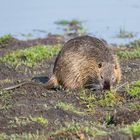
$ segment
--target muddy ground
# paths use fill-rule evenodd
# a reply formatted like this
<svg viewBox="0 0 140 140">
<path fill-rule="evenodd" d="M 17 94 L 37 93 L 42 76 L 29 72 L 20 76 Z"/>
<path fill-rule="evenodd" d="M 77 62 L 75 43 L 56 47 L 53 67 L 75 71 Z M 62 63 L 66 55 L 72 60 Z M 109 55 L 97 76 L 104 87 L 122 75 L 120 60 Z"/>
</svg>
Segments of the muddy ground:
<svg viewBox="0 0 140 140">
<path fill-rule="evenodd" d="M 113 139 L 117 140 L 138 139 L 140 136 L 138 135 L 127 135 L 119 130 L 127 125 L 136 122 L 140 119 L 140 106 L 139 108 L 140 101 L 140 97 L 132 97 L 126 93 L 123 87 L 118 89 L 114 96 L 117 99 L 111 104 L 99 102 L 106 97 L 103 93 L 97 93 L 88 90 L 84 91 L 75 91 L 53 90 L 49 90 L 45 89 L 42 85 L 29 84 L 25 84 L 25 85 L 13 90 L 0 92 L 0 133 L 4 135 L 3 138 L 10 139 L 10 136 L 15 135 L 21 139 L 29 139 L 20 137 L 20 135 L 31 133 L 37 135 L 43 135 L 47 137 L 45 138 L 44 137 L 38 138 L 36 136 L 30 139 L 51 139 L 49 140 L 59 139 L 86 139 L 109 140 Z M 33 78 L 39 82 L 45 83 L 51 75 L 53 66 L 55 60 L 55 56 L 52 58 L 43 60 L 33 67 L 28 67 L 24 65 L 15 68 L 8 64 L 4 62 L 0 62 L 0 88 L 2 89 L 5 87 L 11 86 L 23 81 L 27 81 Z M 13 39 L 0 47 L 0 56 L 3 56 L 8 53 L 14 50 L 21 49 L 35 45 L 40 44 L 51 44 L 64 43 L 64 38 L 60 36 L 52 36 L 46 39 L 41 39 L 29 41 L 21 41 Z M 122 74 L 122 80 L 120 84 L 121 85 L 127 82 L 130 82 L 140 80 L 140 58 L 135 59 L 121 60 Z M 81 127 L 86 126 L 87 121 L 88 123 L 92 122 L 92 126 L 98 129 L 107 133 L 106 135 L 93 136 L 81 130 L 77 131 L 68 129 L 67 123 L 72 124 L 81 124 Z M 64 109 L 57 104 L 60 103 L 71 104 L 79 111 L 74 111 L 70 109 Z M 46 119 L 48 123 L 43 123 L 37 120 L 31 118 L 41 117 Z M 82 97 L 88 97 L 90 95 L 94 95 L 95 99 L 88 101 Z M 134 107 L 130 107 L 130 104 L 134 104 Z M 66 130 L 62 130 L 63 127 Z M 110 117 L 107 119 L 108 115 Z"/>
</svg>

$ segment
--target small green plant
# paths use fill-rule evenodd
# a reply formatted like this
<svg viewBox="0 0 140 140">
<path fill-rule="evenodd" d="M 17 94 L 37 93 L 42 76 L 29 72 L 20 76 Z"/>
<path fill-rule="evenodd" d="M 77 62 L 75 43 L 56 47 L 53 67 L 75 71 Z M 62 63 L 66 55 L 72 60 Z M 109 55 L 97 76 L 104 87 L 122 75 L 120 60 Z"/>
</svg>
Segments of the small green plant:
<svg viewBox="0 0 140 140">
<path fill-rule="evenodd" d="M 56 104 L 56 108 L 57 107 L 64 110 L 73 112 L 74 113 L 81 115 L 86 114 L 83 112 L 79 111 L 79 109 L 77 109 L 74 105 L 67 103 L 63 102 L 59 102 Z"/>
<path fill-rule="evenodd" d="M 111 115 L 108 113 L 105 115 L 104 121 L 106 125 L 109 125 L 112 119 Z"/>
<path fill-rule="evenodd" d="M 121 59 L 127 59 L 131 58 L 129 59 L 134 58 L 140 58 L 140 47 L 137 47 L 129 51 L 128 50 L 122 51 L 117 52 L 118 57 Z"/>
<path fill-rule="evenodd" d="M 120 129 L 125 133 L 131 135 L 136 136 L 140 135 L 140 119 L 139 121 L 127 126 L 127 127 Z"/>
<path fill-rule="evenodd" d="M 140 93 L 140 81 L 136 81 L 136 82 L 129 84 L 125 86 L 125 89 L 130 96 L 135 97 L 139 97 Z"/>
<path fill-rule="evenodd" d="M 41 116 L 37 117 L 30 117 L 30 119 L 34 122 L 36 122 L 40 124 L 44 125 L 48 124 L 48 120 L 45 118 Z"/>
<path fill-rule="evenodd" d="M 22 65 L 23 64 L 31 67 L 35 65 L 38 61 L 42 61 L 41 60 L 46 58 L 50 58 L 57 54 L 60 50 L 62 46 L 60 45 L 52 46 L 48 46 L 43 45 L 39 46 L 35 46 L 25 49 L 26 50 L 21 50 L 15 51 L 4 56 L 5 57 L 0 58 L 1 61 L 7 62 L 13 65 L 14 66 Z"/>
</svg>

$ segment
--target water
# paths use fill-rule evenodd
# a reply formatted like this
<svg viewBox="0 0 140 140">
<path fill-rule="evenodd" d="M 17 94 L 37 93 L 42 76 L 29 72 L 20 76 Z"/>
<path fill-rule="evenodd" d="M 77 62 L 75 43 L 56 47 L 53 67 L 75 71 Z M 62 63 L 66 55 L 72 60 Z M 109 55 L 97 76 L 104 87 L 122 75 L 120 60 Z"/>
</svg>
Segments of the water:
<svg viewBox="0 0 140 140">
<path fill-rule="evenodd" d="M 109 0 L 105 1 L 101 0 L 62 0 L 11 0 L 13 1 L 7 0 L 0 0 L 0 36 L 4 35 L 9 33 L 18 37 L 22 34 L 34 33 L 34 35 L 38 36 L 42 36 L 49 32 L 53 33 L 57 33 L 61 32 L 53 22 L 64 19 L 68 20 L 77 19 L 83 21 L 85 21 L 84 24 L 88 32 L 98 37 L 106 39 L 109 43 L 126 43 L 135 39 L 140 38 L 140 0 Z M 121 39 L 116 37 L 121 28 L 127 31 L 132 32 L 137 35 L 131 39 Z M 43 30 L 47 31 L 45 33 L 33 32 L 34 29 Z"/>
</svg>

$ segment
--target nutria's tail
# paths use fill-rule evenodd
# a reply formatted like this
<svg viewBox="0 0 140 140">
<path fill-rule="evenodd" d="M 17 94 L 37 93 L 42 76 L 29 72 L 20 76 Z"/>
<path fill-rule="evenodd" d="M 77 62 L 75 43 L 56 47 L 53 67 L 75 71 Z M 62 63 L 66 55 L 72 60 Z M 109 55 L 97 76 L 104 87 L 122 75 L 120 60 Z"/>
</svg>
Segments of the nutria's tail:
<svg viewBox="0 0 140 140">
<path fill-rule="evenodd" d="M 52 75 L 48 82 L 44 85 L 45 88 L 50 89 L 57 87 L 58 87 L 59 84 L 58 83 L 57 79 L 55 75 Z"/>
<path fill-rule="evenodd" d="M 6 91 L 18 88 L 24 85 L 29 84 L 37 86 L 41 85 L 42 86 L 48 89 L 51 89 L 57 87 L 58 85 L 57 79 L 55 75 L 52 75 L 52 76 L 46 84 L 46 85 L 38 83 L 36 83 L 32 81 L 27 81 L 20 83 L 19 84 L 8 87 L 7 87 L 3 89 L 2 90 Z"/>
</svg>

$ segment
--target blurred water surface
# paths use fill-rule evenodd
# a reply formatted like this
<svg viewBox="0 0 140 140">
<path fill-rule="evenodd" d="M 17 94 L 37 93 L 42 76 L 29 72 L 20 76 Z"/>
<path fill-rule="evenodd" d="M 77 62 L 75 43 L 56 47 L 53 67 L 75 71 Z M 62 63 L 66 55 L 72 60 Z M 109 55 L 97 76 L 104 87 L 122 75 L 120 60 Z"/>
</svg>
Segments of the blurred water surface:
<svg viewBox="0 0 140 140">
<path fill-rule="evenodd" d="M 94 35 L 105 39 L 111 43 L 126 43 L 135 39 L 140 38 L 140 1 L 138 0 L 99 0 L 10 0 L 0 0 L 0 36 L 11 33 L 9 34 L 17 35 L 19 38 L 21 33 L 25 34 L 32 33 L 34 29 L 40 30 L 44 30 L 48 33 L 50 32 L 55 33 L 59 33 L 61 32 L 53 22 L 64 19 L 69 20 L 76 19 L 84 21 L 84 25 L 89 33 Z M 121 39 L 116 37 L 120 30 L 121 29 L 125 30 L 133 33 L 137 36 L 131 39 Z M 36 32 L 36 36 L 41 36 L 41 34 Z M 42 34 L 43 36 L 43 31 Z"/>
</svg>

